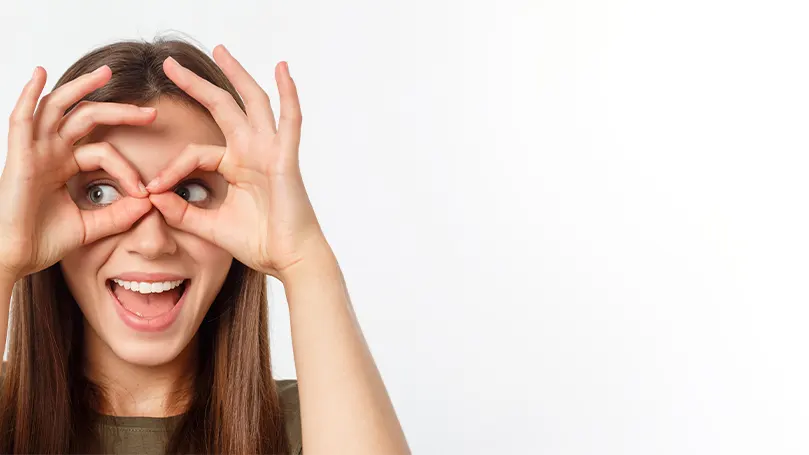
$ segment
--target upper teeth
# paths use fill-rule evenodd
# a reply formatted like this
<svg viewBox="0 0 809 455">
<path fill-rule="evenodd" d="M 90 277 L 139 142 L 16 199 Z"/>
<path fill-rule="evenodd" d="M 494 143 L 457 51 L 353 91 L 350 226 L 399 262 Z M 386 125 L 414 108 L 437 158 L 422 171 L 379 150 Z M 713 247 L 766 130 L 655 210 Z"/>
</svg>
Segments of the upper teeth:
<svg viewBox="0 0 809 455">
<path fill-rule="evenodd" d="M 118 279 L 113 279 L 112 281 L 128 290 L 130 290 L 144 294 L 155 293 L 159 293 L 173 289 L 179 286 L 184 280 L 169 281 L 161 282 L 147 282 L 125 281 Z"/>
</svg>

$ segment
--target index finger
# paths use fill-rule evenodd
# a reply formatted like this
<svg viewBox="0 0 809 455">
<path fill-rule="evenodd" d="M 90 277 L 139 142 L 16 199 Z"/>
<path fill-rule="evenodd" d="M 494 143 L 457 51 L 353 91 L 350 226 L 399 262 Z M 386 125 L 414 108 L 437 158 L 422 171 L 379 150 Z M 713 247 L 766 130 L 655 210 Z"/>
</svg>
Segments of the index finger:
<svg viewBox="0 0 809 455">
<path fill-rule="evenodd" d="M 145 198 L 148 194 L 137 172 L 125 158 L 108 142 L 97 142 L 80 145 L 74 149 L 73 156 L 76 166 L 75 172 L 89 172 L 100 169 L 106 171 L 109 175 L 118 180 L 130 196 Z"/>
<path fill-rule="evenodd" d="M 164 73 L 181 89 L 203 105 L 211 114 L 223 133 L 228 143 L 238 131 L 249 127 L 246 115 L 228 92 L 214 85 L 180 64 L 173 57 L 168 57 L 164 62 Z"/>
</svg>

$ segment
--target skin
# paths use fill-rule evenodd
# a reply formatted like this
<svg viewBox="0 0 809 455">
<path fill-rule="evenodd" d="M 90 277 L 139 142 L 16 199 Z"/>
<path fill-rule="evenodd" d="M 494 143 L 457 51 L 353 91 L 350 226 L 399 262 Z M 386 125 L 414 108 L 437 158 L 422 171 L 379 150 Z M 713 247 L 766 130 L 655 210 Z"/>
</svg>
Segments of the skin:
<svg viewBox="0 0 809 455">
<path fill-rule="evenodd" d="M 112 407 L 104 412 L 117 415 L 161 416 L 177 412 L 167 407 L 165 398 L 176 386 L 173 382 L 180 378 L 187 379 L 194 364 L 194 338 L 203 318 L 223 284 L 233 259 L 227 251 L 197 236 L 168 226 L 158 209 L 153 207 L 126 231 L 106 237 L 71 251 L 60 262 L 65 279 L 85 318 L 85 357 L 89 376 L 112 390 Z M 188 143 L 225 144 L 224 139 L 214 121 L 202 112 L 170 99 L 163 99 L 150 105 L 158 110 L 157 119 L 145 126 L 99 126 L 79 143 L 106 142 L 113 145 L 144 180 L 152 179 L 174 159 Z M 191 280 L 182 311 L 169 329 L 159 332 L 139 332 L 125 325 L 116 313 L 107 289 L 106 279 L 126 272 L 157 272 L 178 274 Z M 88 188 L 101 191 L 105 203 L 113 203 L 127 194 L 116 180 L 103 170 L 80 173 L 69 180 L 67 186 L 73 200 L 80 209 L 97 210 L 103 206 L 88 198 Z M 228 185 L 219 173 L 194 170 L 175 188 L 194 191 L 195 206 L 213 209 L 225 199 Z"/>
<path fill-rule="evenodd" d="M 289 303 L 294 357 L 298 378 L 304 451 L 309 454 L 410 454 L 409 448 L 384 385 L 354 313 L 340 267 L 319 226 L 301 178 L 298 159 L 302 119 L 297 90 L 285 62 L 278 63 L 275 74 L 281 101 L 278 125 L 267 94 L 221 44 L 213 49 L 214 59 L 245 100 L 247 114 L 240 110 L 231 96 L 167 58 L 162 69 L 173 82 L 209 110 L 226 143 L 189 144 L 152 178 L 146 191 L 138 187 L 141 179 L 150 180 L 155 169 L 132 154 L 133 166 L 110 145 L 99 142 L 70 147 L 97 123 L 143 126 L 153 122 L 155 113 L 136 113 L 133 107 L 91 105 L 70 120 L 59 121 L 67 105 L 109 80 L 109 70 L 74 81 L 43 104 L 42 112 L 35 106 L 45 81 L 37 72 L 24 89 L 10 119 L 8 160 L 0 181 L 0 209 L 15 216 L 0 222 L 0 289 L 5 307 L 0 310 L 0 328 L 6 329 L 11 284 L 19 278 L 54 263 L 100 239 L 133 230 L 107 246 L 113 250 L 100 268 L 89 266 L 79 279 L 98 281 L 100 271 L 178 255 L 177 263 L 207 276 L 205 289 L 214 289 L 214 272 L 205 269 L 209 256 L 183 257 L 165 241 L 160 254 L 133 250 L 139 236 L 129 236 L 139 229 L 170 232 L 169 228 L 195 236 L 224 251 L 254 269 L 282 280 Z M 81 171 L 88 172 L 100 167 L 117 179 L 128 195 L 106 207 L 88 210 L 77 206 L 63 184 Z M 201 208 L 182 199 L 171 190 L 192 172 L 217 172 L 227 183 L 226 197 L 215 207 Z M 157 404 L 167 388 L 158 386 L 182 379 L 183 367 L 140 376 L 126 390 L 150 389 L 140 398 Z M 120 343 L 101 332 L 96 346 L 109 346 L 107 358 L 159 363 L 159 359 L 144 354 L 132 339 Z M 155 371 L 168 364 L 137 365 L 138 371 Z M 90 290 L 83 308 L 95 308 Z M 100 254 L 92 263 L 99 265 L 104 255 Z M 179 353 L 175 359 L 194 361 Z M 8 203 L 9 195 L 23 198 Z M 173 340 L 184 339 L 181 329 Z"/>
</svg>

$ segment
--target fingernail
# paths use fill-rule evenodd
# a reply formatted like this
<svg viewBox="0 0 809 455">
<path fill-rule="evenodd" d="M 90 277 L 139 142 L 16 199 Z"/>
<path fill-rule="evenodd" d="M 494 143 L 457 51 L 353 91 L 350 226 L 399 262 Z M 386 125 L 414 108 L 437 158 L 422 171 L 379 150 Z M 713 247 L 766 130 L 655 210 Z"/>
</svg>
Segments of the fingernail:
<svg viewBox="0 0 809 455">
<path fill-rule="evenodd" d="M 102 73 L 104 68 L 108 66 L 105 64 L 93 71 L 92 74 L 96 75 Z"/>
<path fill-rule="evenodd" d="M 289 67 L 288 62 L 286 62 L 284 63 L 287 74 L 291 76 L 290 72 L 289 71 Z"/>
<path fill-rule="evenodd" d="M 143 194 L 147 194 L 148 192 L 144 184 L 140 181 L 138 182 L 138 186 L 140 190 Z"/>
<path fill-rule="evenodd" d="M 146 188 L 148 189 L 152 189 L 156 187 L 159 182 L 159 178 L 155 178 L 148 184 Z"/>
<path fill-rule="evenodd" d="M 31 79 L 32 77 L 32 79 L 36 76 L 37 72 L 37 71 L 39 67 L 37 65 L 33 71 Z"/>
<path fill-rule="evenodd" d="M 153 107 L 140 107 L 140 110 L 147 113 L 153 113 L 155 110 L 155 108 Z"/>
<path fill-rule="evenodd" d="M 170 56 L 166 59 L 168 60 L 172 62 L 172 63 L 177 65 L 178 66 L 182 66 L 172 57 Z"/>
</svg>

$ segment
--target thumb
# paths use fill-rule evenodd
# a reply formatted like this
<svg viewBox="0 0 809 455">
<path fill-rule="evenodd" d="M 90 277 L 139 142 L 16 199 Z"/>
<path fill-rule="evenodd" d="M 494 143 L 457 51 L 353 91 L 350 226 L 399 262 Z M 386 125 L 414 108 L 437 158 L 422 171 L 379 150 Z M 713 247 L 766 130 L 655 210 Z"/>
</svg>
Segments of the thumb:
<svg viewBox="0 0 809 455">
<path fill-rule="evenodd" d="M 174 192 L 168 191 L 163 193 L 151 194 L 148 199 L 162 214 L 168 225 L 195 235 L 219 246 L 216 240 L 215 231 L 217 210 L 210 210 L 202 209 L 189 203 Z"/>
<path fill-rule="evenodd" d="M 82 221 L 84 226 L 85 236 L 83 244 L 88 244 L 106 236 L 120 233 L 129 229 L 132 225 L 152 208 L 151 202 L 147 198 L 124 197 L 124 198 L 102 209 L 86 210 L 80 210 Z"/>
</svg>

